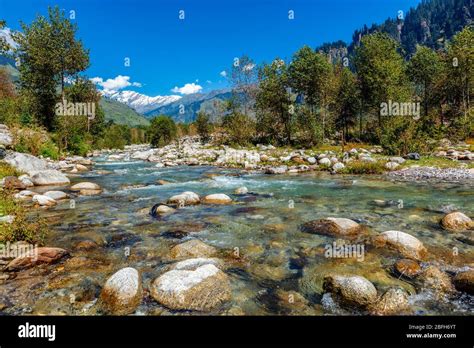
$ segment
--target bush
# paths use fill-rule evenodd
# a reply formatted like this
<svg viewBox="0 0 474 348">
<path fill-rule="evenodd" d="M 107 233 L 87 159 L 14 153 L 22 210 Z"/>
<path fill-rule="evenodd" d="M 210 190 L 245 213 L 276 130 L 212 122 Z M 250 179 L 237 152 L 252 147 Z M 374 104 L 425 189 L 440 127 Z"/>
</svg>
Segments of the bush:
<svg viewBox="0 0 474 348">
<path fill-rule="evenodd" d="M 168 116 L 161 115 L 154 118 L 151 122 L 150 129 L 149 129 L 151 145 L 155 147 L 161 147 L 166 145 L 172 142 L 176 138 L 177 134 L 177 127 L 174 121 Z"/>
<path fill-rule="evenodd" d="M 53 160 L 58 160 L 60 156 L 58 147 L 57 146 L 54 142 L 50 141 L 49 141 L 41 145 L 40 152 L 41 156 L 49 158 Z"/>
<path fill-rule="evenodd" d="M 232 145 L 236 145 L 245 146 L 250 144 L 255 137 L 256 131 L 256 125 L 255 121 L 248 116 L 244 114 L 237 111 L 233 111 L 232 113 L 224 117 L 223 126 L 227 135 L 227 140 L 226 142 Z"/>
</svg>

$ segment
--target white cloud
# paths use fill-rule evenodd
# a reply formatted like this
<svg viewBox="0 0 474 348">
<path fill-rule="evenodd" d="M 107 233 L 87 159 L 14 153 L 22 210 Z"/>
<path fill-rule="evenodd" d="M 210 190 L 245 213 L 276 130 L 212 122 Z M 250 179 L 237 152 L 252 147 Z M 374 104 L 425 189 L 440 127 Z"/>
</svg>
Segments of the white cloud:
<svg viewBox="0 0 474 348">
<path fill-rule="evenodd" d="M 196 93 L 202 90 L 202 86 L 198 85 L 193 82 L 194 83 L 186 83 L 183 87 L 179 87 L 175 86 L 171 91 L 175 93 L 178 93 L 186 95 Z"/>
<path fill-rule="evenodd" d="M 224 70 L 220 72 L 220 75 L 223 77 L 227 77 L 227 72 Z"/>
<path fill-rule="evenodd" d="M 211 84 L 212 84 L 212 81 L 210 80 L 206 80 L 206 83 Z"/>
<path fill-rule="evenodd" d="M 95 77 L 90 79 L 92 82 L 98 85 L 107 91 L 117 91 L 124 88 L 131 86 L 137 87 L 141 87 L 142 85 L 141 83 L 137 82 L 130 82 L 130 77 L 128 76 L 119 75 L 114 78 L 110 78 L 104 81 L 104 79 L 100 77 Z"/>
</svg>

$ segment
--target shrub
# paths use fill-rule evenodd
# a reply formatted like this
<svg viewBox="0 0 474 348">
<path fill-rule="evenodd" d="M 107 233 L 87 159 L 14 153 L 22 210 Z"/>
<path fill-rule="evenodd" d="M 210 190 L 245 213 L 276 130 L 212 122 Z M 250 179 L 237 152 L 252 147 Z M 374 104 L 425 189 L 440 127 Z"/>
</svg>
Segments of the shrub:
<svg viewBox="0 0 474 348">
<path fill-rule="evenodd" d="M 60 156 L 59 154 L 59 150 L 57 146 L 54 142 L 50 141 L 49 141 L 41 145 L 40 152 L 40 153 L 43 157 L 47 157 L 53 160 L 58 160 Z"/>
</svg>

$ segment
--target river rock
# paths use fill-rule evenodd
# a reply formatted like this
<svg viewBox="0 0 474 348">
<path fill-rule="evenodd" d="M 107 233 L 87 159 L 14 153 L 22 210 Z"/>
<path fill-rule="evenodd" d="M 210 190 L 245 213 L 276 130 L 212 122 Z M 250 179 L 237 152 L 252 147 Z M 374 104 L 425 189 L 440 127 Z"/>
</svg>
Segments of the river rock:
<svg viewBox="0 0 474 348">
<path fill-rule="evenodd" d="M 162 179 L 158 179 L 156 183 L 159 185 L 165 185 L 170 184 L 170 182 Z"/>
<path fill-rule="evenodd" d="M 223 263 L 220 259 L 214 258 L 190 258 L 192 259 L 187 259 L 176 263 L 171 266 L 171 269 L 176 270 L 194 270 L 199 267 L 204 265 L 211 264 L 221 269 L 223 267 Z"/>
<path fill-rule="evenodd" d="M 453 280 L 454 285 L 457 290 L 460 291 L 468 293 L 472 295 L 474 295 L 474 270 L 470 270 L 457 273 Z"/>
<path fill-rule="evenodd" d="M 18 189 L 19 190 L 23 190 L 27 188 L 27 186 L 20 180 L 17 177 L 13 176 L 8 176 L 4 178 L 3 186 L 7 189 L 14 190 Z"/>
<path fill-rule="evenodd" d="M 6 267 L 6 271 L 17 271 L 35 266 L 36 265 L 44 263 L 49 264 L 53 263 L 68 255 L 68 252 L 64 249 L 52 247 L 39 247 L 32 250 L 27 251 L 25 254 L 18 257 L 11 261 Z"/>
<path fill-rule="evenodd" d="M 195 205 L 200 203 L 200 198 L 196 193 L 188 191 L 187 191 L 177 195 L 175 195 L 169 198 L 168 201 L 169 204 L 173 204 L 182 205 L 180 204 L 189 205 Z"/>
<path fill-rule="evenodd" d="M 205 264 L 193 270 L 172 270 L 163 274 L 152 283 L 151 290 L 151 294 L 155 300 L 169 308 L 180 310 L 187 310 L 208 311 L 231 299 L 231 291 L 228 276 L 212 264 Z"/>
<path fill-rule="evenodd" d="M 34 195 L 32 199 L 32 201 L 40 205 L 41 206 L 52 206 L 56 204 L 57 202 L 52 198 L 48 196 L 42 195 Z"/>
<path fill-rule="evenodd" d="M 79 192 L 80 195 L 90 196 L 92 195 L 96 195 L 102 193 L 102 190 L 100 186 L 94 183 L 90 182 L 81 182 L 70 187 L 71 192 L 72 191 Z"/>
<path fill-rule="evenodd" d="M 415 152 L 416 153 L 409 153 L 407 156 L 408 159 L 413 160 L 420 160 L 421 157 L 420 154 Z"/>
<path fill-rule="evenodd" d="M 340 162 L 336 162 L 338 163 L 334 163 L 332 169 L 336 172 L 337 172 L 345 168 L 345 165 L 342 163 Z"/>
<path fill-rule="evenodd" d="M 427 255 L 427 251 L 422 242 L 413 236 L 404 232 L 399 231 L 391 230 L 382 233 L 375 238 L 375 242 L 376 246 L 382 247 L 386 246 L 397 251 L 402 255 L 407 258 L 418 260 L 422 259 Z"/>
<path fill-rule="evenodd" d="M 310 221 L 305 223 L 301 226 L 301 230 L 304 232 L 331 236 L 344 237 L 353 236 L 357 235 L 362 232 L 362 227 L 356 222 L 352 220 L 345 218 L 338 218 L 328 217 L 328 218 Z"/>
<path fill-rule="evenodd" d="M 454 290 L 451 280 L 448 274 L 442 271 L 438 268 L 434 266 L 429 266 L 416 278 L 420 281 L 422 288 L 428 289 L 433 291 L 437 294 L 441 294 L 452 293 Z"/>
<path fill-rule="evenodd" d="M 70 179 L 58 170 L 43 170 L 45 171 L 36 172 L 31 175 L 31 180 L 34 184 L 38 186 L 57 185 L 66 185 L 70 183 Z"/>
<path fill-rule="evenodd" d="M 344 305 L 360 307 L 364 307 L 373 303 L 377 300 L 377 291 L 373 284 L 365 278 L 360 276 L 327 275 L 324 279 L 323 286 L 323 290 L 332 294 L 339 303 Z"/>
<path fill-rule="evenodd" d="M 240 187 L 236 189 L 235 188 L 234 194 L 239 195 L 244 195 L 248 193 L 248 191 L 247 187 L 243 186 L 241 187 Z"/>
<path fill-rule="evenodd" d="M 203 203 L 208 204 L 228 204 L 232 202 L 232 199 L 228 196 L 225 194 L 219 193 L 221 194 L 211 194 L 204 197 L 203 202 Z"/>
<path fill-rule="evenodd" d="M 174 212 L 175 210 L 175 209 L 168 206 L 161 204 L 157 204 L 159 205 L 155 205 L 151 210 L 151 214 L 152 216 L 169 214 Z"/>
<path fill-rule="evenodd" d="M 409 278 L 413 278 L 417 276 L 421 271 L 421 268 L 418 262 L 415 261 L 410 259 L 399 259 L 401 260 L 397 260 L 394 266 L 395 271 L 400 275 Z"/>
<path fill-rule="evenodd" d="M 399 164 L 395 162 L 388 162 L 385 164 L 385 168 L 389 170 L 394 170 L 398 168 L 399 166 Z"/>
<path fill-rule="evenodd" d="M 400 157 L 390 157 L 389 161 L 392 162 L 399 164 L 403 164 L 406 160 L 404 158 Z"/>
<path fill-rule="evenodd" d="M 142 286 L 141 275 L 135 268 L 127 267 L 118 271 L 108 279 L 100 295 L 100 300 L 103 307 L 108 313 L 119 315 L 126 315 L 134 312 L 140 303 L 142 298 Z"/>
<path fill-rule="evenodd" d="M 170 251 L 170 257 L 173 259 L 196 258 L 207 258 L 213 256 L 217 250 L 213 247 L 208 245 L 197 239 L 193 239 L 186 242 L 177 245 L 173 247 Z"/>
<path fill-rule="evenodd" d="M 318 162 L 319 165 L 328 166 L 332 165 L 331 164 L 331 160 L 329 158 L 325 157 L 323 158 L 321 158 Z"/>
<path fill-rule="evenodd" d="M 0 124 L 0 145 L 7 147 L 11 146 L 13 143 L 13 142 L 12 136 L 7 126 L 2 124 Z"/>
<path fill-rule="evenodd" d="M 471 218 L 460 212 L 453 212 L 444 216 L 441 222 L 442 227 L 448 230 L 458 231 L 470 229 L 474 227 L 474 224 Z"/>
<path fill-rule="evenodd" d="M 65 193 L 61 191 L 49 191 L 45 193 L 44 192 L 44 196 L 46 196 L 51 198 L 54 200 L 60 200 L 68 198 L 68 195 Z"/>
<path fill-rule="evenodd" d="M 266 174 L 283 174 L 287 172 L 288 170 L 288 166 L 284 165 L 283 165 L 275 167 L 270 167 L 266 168 L 265 173 Z"/>
<path fill-rule="evenodd" d="M 25 174 L 18 177 L 18 178 L 27 188 L 35 186 L 31 179 L 28 175 Z"/>
<path fill-rule="evenodd" d="M 375 304 L 370 306 L 369 309 L 370 314 L 375 315 L 392 315 L 403 314 L 409 310 L 408 293 L 404 290 L 400 288 L 391 288 L 387 290 Z"/>
</svg>

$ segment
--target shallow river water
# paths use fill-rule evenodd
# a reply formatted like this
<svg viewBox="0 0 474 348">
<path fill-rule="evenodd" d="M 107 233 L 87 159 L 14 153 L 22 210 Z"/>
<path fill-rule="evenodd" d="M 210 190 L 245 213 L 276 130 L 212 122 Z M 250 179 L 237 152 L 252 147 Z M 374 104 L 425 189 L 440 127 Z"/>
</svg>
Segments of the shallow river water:
<svg viewBox="0 0 474 348">
<path fill-rule="evenodd" d="M 352 219 L 368 227 L 371 235 L 390 230 L 404 231 L 420 239 L 431 253 L 428 262 L 439 265 L 447 271 L 474 265 L 474 247 L 459 240 L 458 236 L 441 229 L 438 224 L 445 212 L 458 209 L 470 216 L 474 215 L 474 193 L 470 184 L 420 183 L 397 182 L 374 176 L 348 176 L 317 173 L 279 176 L 243 173 L 237 170 L 194 166 L 155 168 L 153 164 L 139 161 L 113 162 L 99 157 L 92 172 L 72 178 L 72 182 L 93 181 L 105 189 L 102 195 L 75 198 L 75 208 L 67 201 L 40 214 L 48 219 L 52 232 L 45 245 L 70 249 L 76 261 L 37 270 L 14 282 L 18 292 L 23 287 L 30 292 L 21 305 L 17 303 L 5 312 L 12 314 L 101 314 L 94 304 L 101 288 L 109 276 L 122 267 L 130 266 L 141 270 L 145 289 L 158 276 L 169 261 L 165 258 L 172 246 L 195 237 L 219 250 L 219 257 L 225 260 L 232 287 L 232 300 L 210 314 L 240 314 L 251 315 L 290 314 L 295 315 L 364 314 L 342 310 L 322 297 L 322 279 L 326 273 L 361 274 L 374 283 L 379 292 L 394 286 L 401 286 L 411 294 L 410 303 L 414 314 L 473 314 L 474 299 L 466 294 L 437 299 L 428 292 L 418 291 L 414 282 L 395 275 L 391 268 L 399 256 L 395 253 L 365 245 L 363 240 L 357 242 L 364 246 L 363 254 L 357 257 L 329 258 L 324 256 L 325 248 L 333 243 L 334 238 L 301 232 L 299 227 L 303 222 L 326 217 L 343 217 Z M 201 196 L 212 193 L 226 193 L 235 200 L 231 205 L 200 205 L 181 208 L 175 213 L 160 219 L 152 217 L 146 213 L 154 205 L 184 191 L 193 191 Z M 164 308 L 146 294 L 136 314 L 152 315 L 177 313 Z M 90 251 L 74 249 L 78 242 L 85 239 L 94 241 L 102 247 Z M 296 291 L 307 299 L 298 305 L 287 303 L 289 291 Z M 233 196 L 234 189 L 242 186 L 249 188 L 249 195 Z M 374 200 L 392 201 L 385 206 L 374 204 Z M 155 184 L 158 179 L 171 181 L 165 185 Z M 14 299 L 16 292 L 4 285 Z M 96 172 L 105 170 L 111 172 L 102 176 Z M 198 314 L 190 312 L 181 312 L 177 314 Z"/>
</svg>

